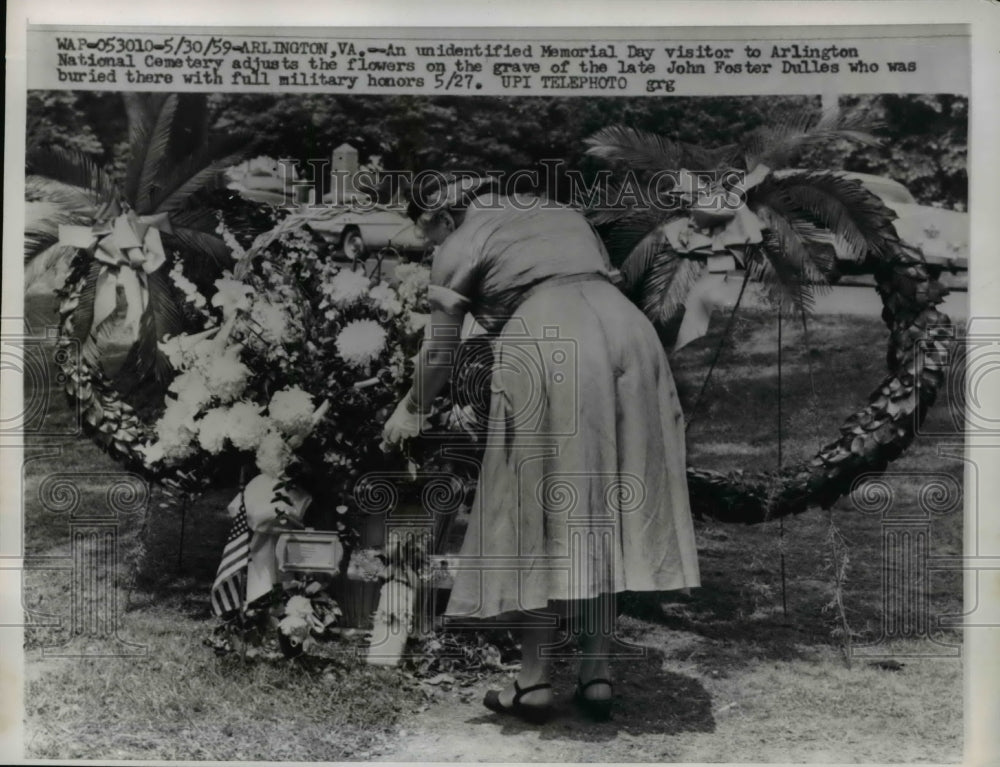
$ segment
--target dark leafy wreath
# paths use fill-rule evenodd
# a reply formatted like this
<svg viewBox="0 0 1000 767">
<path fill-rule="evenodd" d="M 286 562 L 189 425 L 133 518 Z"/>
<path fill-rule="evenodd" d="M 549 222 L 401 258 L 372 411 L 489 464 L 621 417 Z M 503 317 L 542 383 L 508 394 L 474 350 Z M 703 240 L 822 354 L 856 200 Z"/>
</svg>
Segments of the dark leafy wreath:
<svg viewBox="0 0 1000 767">
<path fill-rule="evenodd" d="M 936 309 L 947 291 L 921 260 L 900 249 L 892 258 L 872 264 L 878 290 L 883 302 L 882 317 L 890 331 L 887 355 L 888 373 L 870 394 L 868 404 L 848 417 L 840 426 L 840 435 L 820 449 L 812 458 L 774 472 L 722 473 L 689 467 L 687 474 L 693 513 L 727 522 L 756 523 L 800 513 L 815 507 L 828 508 L 849 491 L 861 475 L 881 472 L 909 446 L 945 380 L 956 348 L 955 331 L 948 316 Z"/>
</svg>

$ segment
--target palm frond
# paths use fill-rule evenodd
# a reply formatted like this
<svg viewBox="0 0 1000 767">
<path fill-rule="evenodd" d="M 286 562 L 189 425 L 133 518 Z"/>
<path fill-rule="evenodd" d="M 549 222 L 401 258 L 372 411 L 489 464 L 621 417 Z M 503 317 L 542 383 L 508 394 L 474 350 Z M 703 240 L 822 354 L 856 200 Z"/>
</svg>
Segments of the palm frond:
<svg viewBox="0 0 1000 767">
<path fill-rule="evenodd" d="M 178 98 L 177 94 L 170 94 L 162 103 L 155 115 L 155 120 L 143 130 L 147 139 L 138 149 L 131 161 L 139 166 L 137 187 L 132 201 L 138 213 L 150 213 L 156 209 L 151 205 L 162 178 L 175 126 L 174 118 L 177 110 Z"/>
<path fill-rule="evenodd" d="M 135 208 L 139 210 L 139 191 L 142 173 L 156 116 L 168 96 L 164 94 L 130 92 L 123 94 L 128 120 L 129 153 L 123 183 L 123 193 L 126 200 Z"/>
<path fill-rule="evenodd" d="M 815 285 L 800 279 L 792 261 L 786 257 L 782 246 L 776 234 L 769 230 L 764 232 L 763 239 L 759 246 L 753 250 L 747 260 L 747 266 L 751 278 L 761 282 L 772 305 L 781 307 L 784 314 L 790 315 L 798 313 L 808 316 L 813 313 L 815 301 Z"/>
<path fill-rule="evenodd" d="M 798 112 L 772 125 L 762 127 L 751 133 L 746 143 L 744 154 L 747 169 L 751 170 L 761 163 L 773 169 L 788 167 L 805 148 L 812 145 L 842 139 L 865 145 L 878 145 L 881 141 L 870 132 L 875 127 L 864 118 L 858 115 L 843 116 L 838 109 L 826 110 L 814 123 L 814 116 L 809 112 Z"/>
<path fill-rule="evenodd" d="M 698 260 L 682 256 L 671 248 L 661 228 L 657 228 L 646 235 L 622 264 L 621 269 L 626 291 L 652 321 L 662 324 L 668 323 L 682 306 L 693 284 L 704 271 L 704 264 Z"/>
<path fill-rule="evenodd" d="M 612 265 L 620 268 L 648 234 L 657 232 L 664 226 L 684 214 L 682 211 L 661 210 L 655 207 L 632 210 L 621 217 L 607 233 L 606 243 Z"/>
<path fill-rule="evenodd" d="M 623 162 L 638 170 L 651 170 L 676 169 L 680 167 L 683 154 L 682 148 L 666 137 L 656 134 L 622 125 L 613 125 L 603 128 L 584 140 L 588 147 L 586 154 L 607 160 Z"/>
<path fill-rule="evenodd" d="M 756 212 L 766 227 L 775 234 L 785 258 L 799 274 L 799 278 L 816 285 L 821 292 L 829 288 L 829 275 L 835 265 L 834 236 L 830 231 L 803 217 L 776 211 L 766 206 L 760 206 Z"/>
<path fill-rule="evenodd" d="M 98 205 L 112 195 L 114 190 L 113 180 L 93 158 L 75 149 L 54 146 L 32 152 L 26 156 L 26 199 L 52 199 L 49 195 L 62 195 L 69 204 L 72 197 L 83 195 L 91 205 Z M 77 207 L 82 201 L 71 203 Z"/>
<path fill-rule="evenodd" d="M 53 287 L 59 287 L 64 282 L 67 275 L 69 262 L 76 253 L 76 248 L 65 246 L 54 242 L 48 246 L 39 248 L 24 264 L 24 283 L 25 289 L 30 288 L 44 278 L 48 277 L 55 280 Z"/>
<path fill-rule="evenodd" d="M 168 244 L 174 237 L 181 247 L 185 265 L 185 269 L 196 283 L 203 282 L 211 277 L 218 277 L 224 269 L 233 267 L 233 256 L 223 240 L 215 234 L 196 228 L 181 226 L 174 224 L 170 235 L 165 235 L 164 239 Z"/>
<path fill-rule="evenodd" d="M 252 151 L 253 139 L 249 134 L 237 133 L 211 140 L 199 151 L 182 160 L 168 173 L 161 178 L 159 190 L 151 197 L 151 210 L 157 212 L 173 212 L 182 208 L 193 194 L 208 187 L 220 178 L 223 170 L 241 161 Z"/>
<path fill-rule="evenodd" d="M 880 258 L 889 256 L 898 245 L 898 237 L 891 222 L 897 216 L 877 196 L 865 188 L 860 181 L 832 172 L 804 172 L 785 175 L 772 174 L 752 191 L 747 203 L 755 209 L 762 204 L 790 218 L 805 214 L 833 234 L 838 244 L 849 258 L 860 260 L 870 254 Z"/>
<path fill-rule="evenodd" d="M 765 225 L 764 237 L 760 251 L 763 256 L 758 274 L 767 285 L 773 298 L 785 297 L 789 299 L 793 308 L 804 315 L 811 313 L 815 294 L 826 292 L 830 289 L 828 276 L 832 263 L 830 256 L 833 241 L 830 233 L 801 218 L 789 218 L 761 205 L 758 214 Z"/>
</svg>

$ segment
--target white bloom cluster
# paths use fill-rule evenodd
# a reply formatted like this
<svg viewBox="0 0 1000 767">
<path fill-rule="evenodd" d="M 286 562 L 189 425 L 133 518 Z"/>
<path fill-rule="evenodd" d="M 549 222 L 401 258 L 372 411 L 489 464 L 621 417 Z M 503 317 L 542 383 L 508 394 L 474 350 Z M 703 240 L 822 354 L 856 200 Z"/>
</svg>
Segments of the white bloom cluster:
<svg viewBox="0 0 1000 767">
<path fill-rule="evenodd" d="M 395 270 L 396 289 L 399 297 L 405 308 L 411 309 L 425 297 L 430 281 L 430 271 L 427 267 L 414 263 L 398 265 Z"/>
<path fill-rule="evenodd" d="M 376 360 L 385 350 L 387 335 L 386 331 L 375 320 L 357 320 L 347 324 L 337 336 L 336 343 L 338 353 L 345 362 L 356 367 L 366 367 Z"/>
<path fill-rule="evenodd" d="M 216 233 L 218 233 L 232 254 L 234 259 L 238 261 L 245 259 L 247 254 L 245 250 L 239 243 L 233 234 L 223 222 L 221 212 L 219 215 L 220 222 L 216 229 Z"/>
<path fill-rule="evenodd" d="M 190 303 L 197 309 L 203 309 L 206 305 L 206 299 L 198 290 L 195 284 L 185 277 L 183 270 L 183 265 L 179 258 L 169 272 L 169 276 L 173 283 L 183 294 L 186 302 Z"/>
<path fill-rule="evenodd" d="M 314 409 L 313 399 L 310 394 L 298 387 L 291 387 L 276 392 L 271 398 L 268 408 L 268 414 L 270 418 L 280 431 L 287 435 L 307 435 L 311 428 Z"/>
<path fill-rule="evenodd" d="M 192 368 L 175 377 L 169 387 L 169 391 L 174 392 L 177 396 L 178 401 L 184 403 L 192 412 L 197 413 L 212 399 L 213 394 L 200 371 L 196 368 Z"/>
<path fill-rule="evenodd" d="M 296 327 L 290 322 L 290 318 L 286 310 L 281 306 L 272 303 L 266 299 L 254 301 L 250 312 L 250 316 L 256 332 L 260 340 L 267 348 L 286 342 L 297 340 L 298 335 Z"/>
<path fill-rule="evenodd" d="M 408 334 L 414 334 L 420 332 L 424 332 L 427 327 L 430 320 L 430 314 L 415 312 L 409 312 L 406 317 L 404 326 L 405 330 Z"/>
<path fill-rule="evenodd" d="M 252 286 L 231 277 L 226 276 L 215 281 L 216 292 L 212 298 L 212 306 L 220 307 L 226 320 L 235 312 L 249 310 L 253 291 Z"/>
<path fill-rule="evenodd" d="M 369 295 L 377 309 L 392 317 L 398 316 L 403 310 L 403 306 L 396 291 L 391 288 L 387 282 L 382 282 L 369 290 Z"/>
<path fill-rule="evenodd" d="M 269 430 L 269 424 L 268 419 L 261 415 L 261 407 L 251 402 L 241 401 L 231 405 L 226 424 L 226 435 L 235 448 L 246 451 L 256 450 Z"/>
<path fill-rule="evenodd" d="M 356 272 L 346 268 L 340 270 L 333 278 L 324 284 L 324 291 L 335 306 L 342 309 L 355 303 L 367 296 L 369 289 L 369 279 L 362 270 Z"/>
<path fill-rule="evenodd" d="M 283 477 L 288 466 L 292 461 L 294 456 L 290 447 L 279 431 L 269 430 L 264 435 L 257 449 L 255 458 L 257 466 L 261 473 L 271 477 L 278 478 Z"/>
<path fill-rule="evenodd" d="M 216 455 L 222 452 L 228 437 L 230 414 L 230 409 L 226 407 L 219 407 L 207 411 L 198 422 L 198 441 L 202 448 L 211 454 Z"/>
<path fill-rule="evenodd" d="M 375 581 L 385 576 L 385 566 L 379 555 L 379 549 L 356 549 L 352 554 L 347 571 L 347 577 L 358 580 Z"/>
<path fill-rule="evenodd" d="M 208 388 L 214 396 L 224 403 L 232 402 L 243 394 L 248 384 L 250 373 L 249 368 L 241 361 L 240 356 L 243 346 L 237 344 L 226 348 L 224 353 L 220 355 L 214 355 L 208 359 L 200 358 L 198 367 L 203 375 Z"/>
<path fill-rule="evenodd" d="M 281 632 L 299 643 L 304 644 L 309 637 L 314 612 L 311 601 L 308 597 L 299 595 L 291 596 L 285 606 L 285 616 L 278 622 L 278 627 Z"/>
<path fill-rule="evenodd" d="M 140 449 L 148 466 L 163 461 L 167 466 L 181 461 L 193 455 L 196 451 L 194 440 L 197 430 L 192 411 L 187 404 L 178 400 L 169 400 L 164 412 L 155 425 L 155 431 L 158 437 L 157 441 Z"/>
</svg>

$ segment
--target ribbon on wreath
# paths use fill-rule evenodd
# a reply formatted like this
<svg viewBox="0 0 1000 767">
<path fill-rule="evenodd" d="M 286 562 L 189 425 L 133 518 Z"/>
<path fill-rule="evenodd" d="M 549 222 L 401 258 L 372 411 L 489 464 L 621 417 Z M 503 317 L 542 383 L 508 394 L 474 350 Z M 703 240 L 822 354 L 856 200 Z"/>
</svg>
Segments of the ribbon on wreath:
<svg viewBox="0 0 1000 767">
<path fill-rule="evenodd" d="M 766 166 L 759 165 L 743 179 L 741 186 L 727 191 L 718 186 L 699 185 L 697 176 L 685 170 L 680 171 L 677 190 L 690 201 L 690 215 L 670 222 L 662 230 L 664 239 L 671 249 L 683 256 L 703 261 L 707 266 L 689 291 L 684 302 L 684 314 L 673 347 L 674 352 L 707 333 L 712 311 L 721 301 L 727 272 L 738 265 L 736 254 L 751 244 L 759 244 L 763 238 L 763 226 L 757 215 L 747 207 L 741 196 L 739 204 L 732 205 L 732 196 L 746 191 L 760 183 L 771 170 Z"/>
<path fill-rule="evenodd" d="M 111 220 L 90 226 L 59 225 L 59 244 L 88 250 L 102 266 L 97 277 L 94 303 L 92 328 L 96 329 L 114 312 L 117 304 L 117 288 L 122 288 L 127 303 L 125 325 L 137 322 L 148 305 L 148 275 L 160 268 L 167 261 L 160 233 L 172 233 L 168 213 L 140 216 L 129 209 Z"/>
</svg>

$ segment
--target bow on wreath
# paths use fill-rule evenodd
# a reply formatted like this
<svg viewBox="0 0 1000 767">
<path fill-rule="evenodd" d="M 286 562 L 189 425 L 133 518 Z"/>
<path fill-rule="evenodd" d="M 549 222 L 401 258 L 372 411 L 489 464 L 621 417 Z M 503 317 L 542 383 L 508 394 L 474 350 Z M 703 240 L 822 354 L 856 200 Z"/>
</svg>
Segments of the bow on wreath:
<svg viewBox="0 0 1000 767">
<path fill-rule="evenodd" d="M 121 287 L 127 304 L 125 319 L 126 325 L 136 322 L 143 315 L 148 303 L 148 275 L 160 268 L 167 260 L 159 232 L 172 233 L 167 213 L 163 213 L 141 217 L 129 209 L 113 219 L 90 226 L 59 226 L 59 244 L 88 250 L 102 266 L 97 276 L 91 329 L 96 330 L 115 310 L 117 303 L 117 289 Z"/>
<path fill-rule="evenodd" d="M 728 191 L 717 185 L 705 188 L 690 171 L 680 170 L 677 190 L 690 201 L 690 215 L 670 222 L 663 227 L 663 236 L 670 248 L 680 256 L 697 259 L 707 264 L 704 272 L 689 290 L 684 302 L 684 315 L 673 347 L 674 351 L 707 333 L 712 310 L 722 299 L 722 288 L 728 271 L 740 264 L 736 256 L 748 245 L 761 243 L 763 224 L 741 199 L 738 205 L 732 205 L 732 195 L 738 193 L 739 188 Z M 759 164 L 744 180 L 740 188 L 745 192 L 760 183 L 771 169 Z"/>
</svg>

